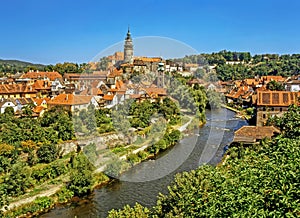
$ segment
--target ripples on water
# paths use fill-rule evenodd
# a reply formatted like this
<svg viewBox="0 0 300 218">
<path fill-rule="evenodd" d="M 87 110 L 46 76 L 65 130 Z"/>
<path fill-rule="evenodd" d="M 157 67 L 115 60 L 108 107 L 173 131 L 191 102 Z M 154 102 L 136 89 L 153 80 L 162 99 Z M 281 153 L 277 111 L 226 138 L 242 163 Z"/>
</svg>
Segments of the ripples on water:
<svg viewBox="0 0 300 218">
<path fill-rule="evenodd" d="M 215 165 L 221 160 L 224 146 L 232 141 L 234 131 L 247 124 L 247 122 L 243 120 L 234 117 L 234 113 L 225 109 L 221 109 L 217 111 L 208 111 L 206 115 L 207 119 L 206 125 L 200 129 L 196 135 L 187 137 L 171 149 L 159 155 L 157 160 L 144 162 L 134 167 L 122 175 L 121 181 L 117 181 L 107 186 L 97 190 L 84 201 L 81 201 L 80 204 L 67 206 L 59 206 L 40 217 L 46 218 L 58 218 L 65 217 L 69 218 L 106 217 L 109 210 L 121 208 L 127 204 L 132 206 L 137 202 L 145 206 L 150 207 L 154 206 L 156 202 L 159 193 L 167 194 L 167 187 L 173 179 L 174 175 L 179 172 L 195 169 L 200 165 L 204 163 Z"/>
</svg>

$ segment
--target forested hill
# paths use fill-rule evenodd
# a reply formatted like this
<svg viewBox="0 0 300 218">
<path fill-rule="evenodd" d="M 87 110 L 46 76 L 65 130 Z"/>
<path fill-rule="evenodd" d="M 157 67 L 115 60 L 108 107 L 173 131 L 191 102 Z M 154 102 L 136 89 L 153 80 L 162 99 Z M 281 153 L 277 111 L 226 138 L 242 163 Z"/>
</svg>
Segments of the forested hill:
<svg viewBox="0 0 300 218">
<path fill-rule="evenodd" d="M 6 60 L 0 59 L 0 72 L 7 73 L 13 73 L 27 71 L 31 69 L 34 70 L 43 70 L 45 67 L 45 65 L 40 64 L 36 64 L 28 62 L 16 60 Z"/>
<path fill-rule="evenodd" d="M 300 70 L 300 54 L 285 54 L 281 55 L 277 54 L 257 54 L 252 56 L 249 52 L 234 52 L 225 50 L 215 53 L 208 54 L 190 55 L 183 58 L 173 59 L 172 61 L 176 62 L 180 62 L 185 64 L 194 63 L 202 65 L 206 65 L 207 64 L 216 66 L 215 69 L 219 79 L 224 81 L 225 80 L 235 80 L 239 79 L 252 78 L 256 76 L 275 75 L 288 76 L 295 75 L 299 74 Z"/>
</svg>

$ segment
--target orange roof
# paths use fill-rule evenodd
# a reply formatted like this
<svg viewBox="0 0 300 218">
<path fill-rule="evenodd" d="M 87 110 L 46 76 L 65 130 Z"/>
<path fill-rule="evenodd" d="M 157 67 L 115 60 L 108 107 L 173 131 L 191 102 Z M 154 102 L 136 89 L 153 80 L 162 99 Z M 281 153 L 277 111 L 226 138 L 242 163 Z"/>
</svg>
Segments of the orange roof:
<svg viewBox="0 0 300 218">
<path fill-rule="evenodd" d="M 21 76 L 21 78 L 39 79 L 48 78 L 52 81 L 53 81 L 57 78 L 62 78 L 61 74 L 60 74 L 57 72 L 27 72 L 27 73 Z"/>
<path fill-rule="evenodd" d="M 33 88 L 37 90 L 49 90 L 51 89 L 51 85 L 48 81 L 40 80 L 36 80 L 33 85 Z"/>
<path fill-rule="evenodd" d="M 198 64 L 190 63 L 191 64 L 187 63 L 183 66 L 188 67 L 198 67 Z"/>
<path fill-rule="evenodd" d="M 261 83 L 260 82 L 260 81 L 256 79 L 245 79 L 244 81 L 247 85 L 251 86 L 255 86 Z"/>
<path fill-rule="evenodd" d="M 95 79 L 101 80 L 106 79 L 108 72 L 104 71 L 94 71 L 93 74 L 86 74 L 72 73 L 68 73 L 64 74 L 64 78 L 66 78 L 68 80 L 97 80 Z"/>
<path fill-rule="evenodd" d="M 286 80 L 281 76 L 262 76 L 261 79 L 265 81 L 269 81 L 273 80 L 278 82 L 281 81 L 282 81 L 282 82 Z"/>
<path fill-rule="evenodd" d="M 115 95 L 104 95 L 103 98 L 104 100 L 108 100 L 109 101 L 113 100 L 114 96 Z"/>
<path fill-rule="evenodd" d="M 156 88 L 152 87 L 150 88 L 144 88 L 144 89 L 148 95 L 152 98 L 157 98 L 160 94 L 160 96 L 164 96 L 167 95 L 166 89 L 162 88 Z"/>
<path fill-rule="evenodd" d="M 247 99 L 249 97 L 254 93 L 252 92 L 248 92 L 243 95 L 242 96 L 243 99 Z"/>
<path fill-rule="evenodd" d="M 45 102 L 46 100 L 46 104 L 50 99 L 51 98 L 37 98 L 33 99 L 34 101 L 34 103 L 35 101 L 37 105 L 40 106 L 44 100 Z"/>
<path fill-rule="evenodd" d="M 141 94 L 131 94 L 130 97 L 132 99 L 139 99 L 141 96 Z"/>
<path fill-rule="evenodd" d="M 33 108 L 33 112 L 35 113 L 39 113 L 45 109 L 43 106 L 35 106 L 37 107 Z"/>
<path fill-rule="evenodd" d="M 56 97 L 48 102 L 49 105 L 81 105 L 90 103 L 92 96 L 75 95 L 73 94 L 61 94 Z"/>
<path fill-rule="evenodd" d="M 239 97 L 244 95 L 248 92 L 249 88 L 248 86 L 241 86 L 243 87 L 239 87 L 237 91 L 233 90 L 228 94 L 225 96 L 229 97 L 234 98 L 239 98 Z"/>
<path fill-rule="evenodd" d="M 122 76 L 123 72 L 123 70 L 122 69 L 118 70 L 115 68 L 114 67 L 113 71 L 108 74 L 108 77 L 113 77 Z"/>
<path fill-rule="evenodd" d="M 29 93 L 34 93 L 38 92 L 33 88 L 33 86 L 22 84 L 0 84 L 0 94 L 12 94 Z"/>
<path fill-rule="evenodd" d="M 98 88 L 88 88 L 84 89 L 81 93 L 80 91 L 80 95 L 91 95 L 95 96 L 96 95 L 100 95 L 104 93 Z"/>
<path fill-rule="evenodd" d="M 299 92 L 279 91 L 258 91 L 257 94 L 257 105 L 260 106 L 282 106 L 286 107 L 292 104 L 297 104 L 299 103 L 298 98 Z"/>
<path fill-rule="evenodd" d="M 158 57 L 150 57 L 152 58 L 148 57 L 135 57 L 134 59 L 136 60 L 140 60 L 144 62 L 161 62 L 162 60 L 162 58 Z"/>
<path fill-rule="evenodd" d="M 262 139 L 266 137 L 271 138 L 274 134 L 275 133 L 279 133 L 280 131 L 276 128 L 272 126 L 261 126 L 263 127 L 257 126 L 244 126 L 242 127 L 234 133 L 234 142 L 249 142 L 253 143 L 257 141 L 255 140 L 259 140 Z"/>
<path fill-rule="evenodd" d="M 122 84 L 124 84 L 122 80 L 118 80 L 117 82 L 116 80 L 116 88 L 119 89 L 124 85 Z"/>
</svg>

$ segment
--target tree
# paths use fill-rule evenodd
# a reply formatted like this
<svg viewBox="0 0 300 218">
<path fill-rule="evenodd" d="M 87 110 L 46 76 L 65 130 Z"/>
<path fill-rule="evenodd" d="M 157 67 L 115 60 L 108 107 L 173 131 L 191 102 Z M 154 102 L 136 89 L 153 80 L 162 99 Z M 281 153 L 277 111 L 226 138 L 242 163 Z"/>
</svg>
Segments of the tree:
<svg viewBox="0 0 300 218">
<path fill-rule="evenodd" d="M 103 71 L 107 70 L 108 66 L 108 61 L 109 61 L 107 57 L 102 57 L 99 61 L 96 66 L 96 69 L 99 70 Z"/>
<path fill-rule="evenodd" d="M 13 116 L 14 115 L 14 111 L 13 107 L 6 107 L 4 111 L 4 115 L 5 114 L 9 116 Z"/>
<path fill-rule="evenodd" d="M 48 144 L 44 144 L 46 145 L 42 145 L 37 151 L 37 156 L 40 163 L 49 163 L 57 159 L 59 155 L 59 150 L 57 146 L 58 145 Z"/>
<path fill-rule="evenodd" d="M 68 187 L 69 190 L 73 191 L 75 196 L 79 196 L 80 197 L 89 194 L 91 190 L 92 180 L 92 172 L 86 169 L 82 169 L 84 170 L 77 170 L 71 173 L 70 180 Z"/>
<path fill-rule="evenodd" d="M 267 85 L 266 87 L 271 91 L 281 91 L 285 90 L 283 85 L 280 83 L 274 80 L 271 80 Z"/>
<path fill-rule="evenodd" d="M 300 111 L 300 107 L 296 105 L 291 105 L 288 110 L 288 112 L 284 113 L 283 117 L 279 117 L 275 116 L 276 117 L 270 117 L 267 122 L 268 122 L 269 125 L 273 125 L 279 128 L 283 133 L 285 137 L 290 138 L 296 138 L 300 136 L 300 115 L 299 117 Z"/>
<path fill-rule="evenodd" d="M 150 216 L 150 211 L 148 208 L 144 207 L 141 205 L 137 203 L 132 208 L 128 205 L 126 205 L 123 209 L 118 211 L 114 210 L 110 211 L 109 213 L 108 218 L 123 217 L 142 218 L 146 218 Z"/>
<path fill-rule="evenodd" d="M 206 107 L 210 109 L 219 109 L 221 107 L 222 99 L 220 93 L 217 92 L 213 90 L 209 90 L 206 92 L 207 100 L 207 105 Z"/>
<path fill-rule="evenodd" d="M 93 181 L 92 172 L 94 168 L 86 157 L 81 151 L 73 160 L 72 165 L 74 170 L 71 173 L 70 179 L 70 183 L 68 185 L 68 189 L 74 192 L 75 195 L 80 197 L 90 193 L 92 187 Z"/>
</svg>

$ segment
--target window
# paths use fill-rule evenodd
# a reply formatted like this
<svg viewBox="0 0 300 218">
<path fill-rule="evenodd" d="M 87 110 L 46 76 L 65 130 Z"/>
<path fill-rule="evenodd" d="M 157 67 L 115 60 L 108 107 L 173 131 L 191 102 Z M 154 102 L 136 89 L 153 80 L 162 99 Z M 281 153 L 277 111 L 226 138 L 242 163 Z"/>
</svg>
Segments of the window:
<svg viewBox="0 0 300 218">
<path fill-rule="evenodd" d="M 263 114 L 263 119 L 267 118 L 266 117 L 266 114 Z"/>
</svg>

